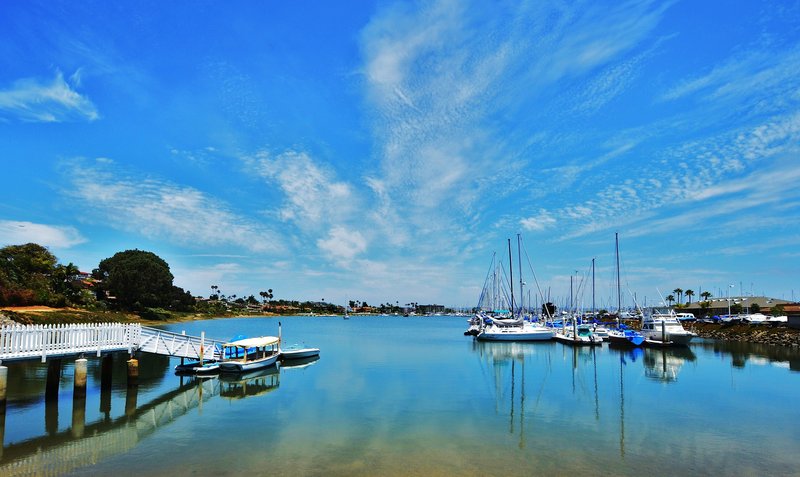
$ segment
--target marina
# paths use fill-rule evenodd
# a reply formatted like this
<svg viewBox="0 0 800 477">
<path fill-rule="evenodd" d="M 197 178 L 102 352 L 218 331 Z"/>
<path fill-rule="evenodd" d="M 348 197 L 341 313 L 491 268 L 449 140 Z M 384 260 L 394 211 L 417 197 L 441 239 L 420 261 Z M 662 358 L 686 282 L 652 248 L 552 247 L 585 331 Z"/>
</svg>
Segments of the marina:
<svg viewBox="0 0 800 477">
<path fill-rule="evenodd" d="M 100 360 L 89 356 L 87 391 L 83 408 L 74 406 L 72 360 L 64 363 L 57 402 L 48 404 L 43 397 L 47 367 L 36 360 L 9 364 L 9 381 L 0 475 L 94 475 L 125 474 L 127 468 L 147 475 L 259 473 L 267 461 L 272 472 L 305 475 L 527 475 L 533 471 L 552 474 L 580 472 L 611 475 L 668 474 L 780 475 L 794 473 L 800 466 L 796 428 L 800 413 L 790 404 L 800 390 L 800 353 L 794 348 L 694 339 L 688 346 L 671 348 L 572 347 L 553 341 L 529 342 L 485 342 L 463 335 L 465 317 L 352 317 L 346 324 L 336 317 L 281 317 L 290 339 L 308 340 L 324 351 L 324 359 L 295 360 L 251 372 L 200 378 L 173 374 L 179 358 L 143 353 L 135 392 L 126 382 L 124 353 L 115 354 L 112 386 L 100 388 Z M 232 330 L 252 337 L 274 331 L 278 322 L 269 318 L 228 318 L 164 325 L 163 330 L 186 335 L 230 336 Z M 199 441 L 212 449 L 198 452 Z"/>
</svg>

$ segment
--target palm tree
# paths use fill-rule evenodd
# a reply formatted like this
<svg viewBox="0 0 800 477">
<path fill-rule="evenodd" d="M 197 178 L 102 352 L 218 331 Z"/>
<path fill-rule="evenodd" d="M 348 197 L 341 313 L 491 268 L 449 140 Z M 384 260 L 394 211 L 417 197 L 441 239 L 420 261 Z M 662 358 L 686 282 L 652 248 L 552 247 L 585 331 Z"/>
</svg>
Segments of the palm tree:
<svg viewBox="0 0 800 477">
<path fill-rule="evenodd" d="M 691 304 L 691 297 L 695 295 L 695 293 L 693 290 L 689 289 L 688 289 L 684 292 L 687 299 L 687 306 L 690 302 Z"/>
<path fill-rule="evenodd" d="M 669 304 L 670 307 L 675 300 L 675 297 L 672 295 L 668 295 L 666 298 L 666 299 Z"/>
<path fill-rule="evenodd" d="M 705 301 L 709 301 L 708 300 L 712 295 L 710 292 L 706 291 L 704 293 L 703 291 L 700 295 Z"/>
<path fill-rule="evenodd" d="M 677 301 L 681 303 L 681 299 L 683 291 L 681 288 L 676 288 L 673 292 L 678 297 Z"/>
</svg>

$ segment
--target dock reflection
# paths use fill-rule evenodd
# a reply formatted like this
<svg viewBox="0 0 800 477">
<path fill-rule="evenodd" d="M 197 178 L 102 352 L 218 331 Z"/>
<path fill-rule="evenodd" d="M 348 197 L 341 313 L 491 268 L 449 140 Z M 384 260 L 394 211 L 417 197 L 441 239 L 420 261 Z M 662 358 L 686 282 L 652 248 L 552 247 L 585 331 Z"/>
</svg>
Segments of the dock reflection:
<svg viewBox="0 0 800 477">
<path fill-rule="evenodd" d="M 100 412 L 95 422 L 87 422 L 87 397 L 83 396 L 73 398 L 69 427 L 59 428 L 59 409 L 63 415 L 64 407 L 59 408 L 59 400 L 45 400 L 41 398 L 34 403 L 28 394 L 32 388 L 43 388 L 38 383 L 26 389 L 22 401 L 26 408 L 41 406 L 45 421 L 45 434 L 4 446 L 0 455 L 0 476 L 32 475 L 60 475 L 70 473 L 116 455 L 125 453 L 136 447 L 141 440 L 164 428 L 210 400 L 219 397 L 236 400 L 261 395 L 276 389 L 279 383 L 278 367 L 274 367 L 251 373 L 202 379 L 191 377 L 172 378 L 169 374 L 170 366 L 159 366 L 159 370 L 168 383 L 175 382 L 174 387 L 153 397 L 153 392 L 142 393 L 146 386 L 117 387 L 116 400 L 112 398 L 111 389 L 101 388 L 98 382 L 91 396 L 99 397 Z M 124 411 L 114 418 L 111 413 L 112 402 L 122 402 L 120 393 L 124 393 Z M 8 410 L 12 412 L 17 403 L 10 400 Z M 6 431 L 3 425 L 0 436 Z M 158 372 L 150 368 L 149 373 Z M 142 404 L 143 395 L 147 402 Z"/>
</svg>

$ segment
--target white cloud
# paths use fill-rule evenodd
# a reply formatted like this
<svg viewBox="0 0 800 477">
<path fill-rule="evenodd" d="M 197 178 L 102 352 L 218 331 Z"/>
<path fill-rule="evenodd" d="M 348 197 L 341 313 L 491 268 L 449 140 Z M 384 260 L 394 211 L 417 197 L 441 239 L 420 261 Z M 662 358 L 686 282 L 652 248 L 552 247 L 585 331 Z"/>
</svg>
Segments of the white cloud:
<svg viewBox="0 0 800 477">
<path fill-rule="evenodd" d="M 543 231 L 552 228 L 556 225 L 556 220 L 547 210 L 541 210 L 537 215 L 521 219 L 520 224 L 524 230 L 528 231 L 537 232 Z"/>
<path fill-rule="evenodd" d="M 23 221 L 0 220 L 0 244 L 9 245 L 18 245 L 28 243 L 36 243 L 43 246 L 61 249 L 68 248 L 86 242 L 86 239 L 81 235 L 77 229 L 71 226 L 62 226 L 43 224 L 39 224 Z"/>
<path fill-rule="evenodd" d="M 253 157 L 244 158 L 245 162 L 255 173 L 278 184 L 285 196 L 285 203 L 279 214 L 283 220 L 293 222 L 302 228 L 332 223 L 349 218 L 356 206 L 357 199 L 348 183 L 337 180 L 333 172 L 319 163 L 314 162 L 308 154 L 302 152 L 288 151 L 273 157 L 267 152 L 262 151 Z"/>
<path fill-rule="evenodd" d="M 126 177 L 124 171 L 111 169 L 112 163 L 100 160 L 93 166 L 86 166 L 80 161 L 73 161 L 65 171 L 65 175 L 71 183 L 64 193 L 79 201 L 80 207 L 87 213 L 117 229 L 151 238 L 160 238 L 195 247 L 229 245 L 256 252 L 278 251 L 282 246 L 277 234 L 261 225 L 228 209 L 224 202 L 193 188 L 173 184 L 167 181 L 132 176 Z"/>
<path fill-rule="evenodd" d="M 57 71 L 54 80 L 48 83 L 34 78 L 21 79 L 15 82 L 12 88 L 0 91 L 0 111 L 24 121 L 35 122 L 60 122 L 72 120 L 84 120 L 93 121 L 99 118 L 98 111 L 91 101 L 77 92 L 65 81 L 61 72 Z M 81 75 L 79 70 L 71 77 L 76 85 L 80 84 Z"/>
<path fill-rule="evenodd" d="M 318 240 L 317 245 L 320 249 L 328 253 L 334 261 L 341 262 L 349 261 L 365 251 L 367 247 L 367 242 L 363 236 L 359 231 L 349 230 L 340 226 L 335 226 L 330 231 L 327 238 Z"/>
</svg>

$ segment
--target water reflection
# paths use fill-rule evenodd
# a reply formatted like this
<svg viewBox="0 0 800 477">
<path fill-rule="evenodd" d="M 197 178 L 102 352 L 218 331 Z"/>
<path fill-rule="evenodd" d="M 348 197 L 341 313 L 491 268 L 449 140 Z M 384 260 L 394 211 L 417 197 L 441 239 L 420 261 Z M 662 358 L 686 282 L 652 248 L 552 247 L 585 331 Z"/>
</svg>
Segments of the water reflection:
<svg viewBox="0 0 800 477">
<path fill-rule="evenodd" d="M 277 388 L 279 383 L 279 372 L 276 366 L 246 374 L 199 379 L 192 377 L 172 377 L 170 358 L 150 356 L 141 360 L 147 364 L 141 367 L 139 385 L 127 386 L 125 368 L 127 356 L 121 355 L 112 360 L 106 360 L 106 371 L 101 371 L 103 364 L 97 360 L 89 365 L 95 380 L 89 386 L 85 395 L 71 393 L 72 372 L 60 371 L 61 399 L 44 399 L 44 392 L 48 365 L 28 362 L 14 363 L 13 378 L 8 408 L 15 423 L 10 428 L 12 435 L 5 434 L 7 421 L 5 411 L 0 416 L 0 438 L 7 436 L 16 441 L 3 446 L 0 455 L 0 475 L 60 475 L 94 464 L 103 459 L 130 451 L 144 438 L 165 427 L 216 396 L 237 399 L 264 394 Z M 19 440 L 18 430 L 32 430 L 31 422 L 20 422 L 28 415 L 44 415 L 44 433 Z M 109 366 L 114 366 L 113 387 L 110 381 L 99 379 L 100 375 L 108 372 Z M 124 412 L 112 413 L 113 402 L 124 402 Z M 60 424 L 65 412 L 69 413 L 68 422 Z M 99 412 L 92 406 L 99 403 Z"/>
<path fill-rule="evenodd" d="M 697 357 L 692 350 L 681 346 L 673 348 L 645 348 L 644 353 L 644 375 L 651 379 L 662 382 L 669 383 L 677 381 L 681 368 L 686 361 L 695 361 Z"/>
<path fill-rule="evenodd" d="M 272 391 L 278 388 L 280 374 L 277 366 L 271 366 L 265 369 L 255 370 L 247 373 L 227 374 L 220 375 L 220 396 L 230 399 L 241 399 L 246 397 L 262 395 Z"/>
<path fill-rule="evenodd" d="M 736 368 L 744 368 L 748 363 L 754 365 L 769 365 L 794 371 L 800 371 L 800 357 L 795 349 L 790 347 L 751 343 L 727 341 L 721 341 L 701 340 L 695 346 L 708 350 L 721 357 L 730 356 L 732 366 Z"/>
<path fill-rule="evenodd" d="M 534 415 L 539 402 L 542 389 L 551 369 L 549 361 L 550 353 L 554 343 L 496 342 L 488 342 L 473 340 L 472 349 L 477 353 L 484 365 L 489 365 L 495 393 L 495 411 L 499 413 L 507 406 L 508 414 L 508 435 L 518 435 L 517 445 L 520 450 L 526 447 L 526 415 L 531 413 L 531 409 L 526 413 L 527 396 L 526 377 L 526 361 L 538 353 L 547 356 L 548 360 L 539 392 L 535 394 L 536 399 L 533 403 L 533 411 Z"/>
</svg>

